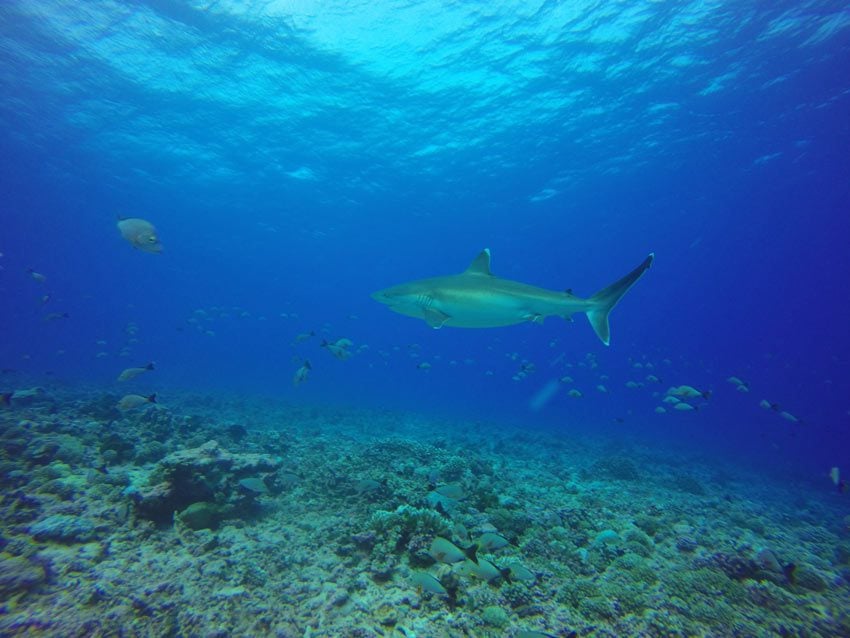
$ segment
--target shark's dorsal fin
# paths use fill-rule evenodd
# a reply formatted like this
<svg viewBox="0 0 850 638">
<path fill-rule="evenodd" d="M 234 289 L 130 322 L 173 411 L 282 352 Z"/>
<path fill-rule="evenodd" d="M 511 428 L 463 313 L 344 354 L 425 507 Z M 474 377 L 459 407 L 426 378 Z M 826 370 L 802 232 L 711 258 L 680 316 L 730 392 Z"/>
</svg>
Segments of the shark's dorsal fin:
<svg viewBox="0 0 850 638">
<path fill-rule="evenodd" d="M 488 248 L 485 248 L 473 261 L 463 274 L 487 275 L 490 276 L 492 275 L 490 268 L 490 252 Z"/>
</svg>

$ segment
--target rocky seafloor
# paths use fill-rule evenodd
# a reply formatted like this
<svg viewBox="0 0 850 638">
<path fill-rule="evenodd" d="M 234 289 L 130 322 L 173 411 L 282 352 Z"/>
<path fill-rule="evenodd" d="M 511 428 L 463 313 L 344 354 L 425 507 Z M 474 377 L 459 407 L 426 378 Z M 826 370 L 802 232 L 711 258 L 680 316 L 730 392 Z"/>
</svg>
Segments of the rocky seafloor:
<svg viewBox="0 0 850 638">
<path fill-rule="evenodd" d="M 488 424 L 437 420 L 409 414 L 290 406 L 266 400 L 173 393 L 166 402 L 123 414 L 114 409 L 119 397 L 92 389 L 50 388 L 20 395 L 0 411 L 0 467 L 2 474 L 0 557 L 0 635 L 77 636 L 598 636 L 849 636 L 850 627 L 850 502 L 829 491 L 782 482 L 739 467 L 604 437 L 575 439 Z M 465 562 L 439 563 L 428 552 L 438 536 L 465 549 L 488 531 L 510 541 L 498 550 L 478 545 L 478 561 L 498 568 L 490 574 Z"/>
</svg>

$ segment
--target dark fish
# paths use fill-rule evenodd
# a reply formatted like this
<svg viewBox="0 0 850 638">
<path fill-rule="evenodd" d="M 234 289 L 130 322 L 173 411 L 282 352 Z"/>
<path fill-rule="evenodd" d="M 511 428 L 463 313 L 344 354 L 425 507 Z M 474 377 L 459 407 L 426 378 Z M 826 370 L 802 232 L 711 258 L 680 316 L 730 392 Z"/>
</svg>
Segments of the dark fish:
<svg viewBox="0 0 850 638">
<path fill-rule="evenodd" d="M 229 436 L 235 440 L 240 440 L 246 436 L 248 432 L 244 425 L 238 424 L 232 424 L 227 427 L 226 431 Z"/>
<path fill-rule="evenodd" d="M 795 584 L 796 581 L 795 576 L 796 569 L 797 567 L 795 563 L 787 563 L 782 569 L 784 575 L 789 584 Z"/>
</svg>

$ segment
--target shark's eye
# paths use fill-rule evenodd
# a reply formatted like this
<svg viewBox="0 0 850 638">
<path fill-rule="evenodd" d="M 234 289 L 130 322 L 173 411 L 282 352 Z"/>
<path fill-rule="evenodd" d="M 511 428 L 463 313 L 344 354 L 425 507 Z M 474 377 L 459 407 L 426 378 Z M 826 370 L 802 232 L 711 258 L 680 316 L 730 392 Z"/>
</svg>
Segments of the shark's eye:
<svg viewBox="0 0 850 638">
<path fill-rule="evenodd" d="M 155 236 L 149 236 L 147 241 L 149 242 L 147 243 L 156 243 L 157 239 Z"/>
</svg>

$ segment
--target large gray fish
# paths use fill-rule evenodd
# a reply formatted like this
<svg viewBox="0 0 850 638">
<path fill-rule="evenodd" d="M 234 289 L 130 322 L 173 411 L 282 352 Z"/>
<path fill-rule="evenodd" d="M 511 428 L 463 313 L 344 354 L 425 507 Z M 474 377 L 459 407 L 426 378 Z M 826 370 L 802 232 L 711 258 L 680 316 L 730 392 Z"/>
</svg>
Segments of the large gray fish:
<svg viewBox="0 0 850 638">
<path fill-rule="evenodd" d="M 444 326 L 478 328 L 506 326 L 530 321 L 541 324 L 547 316 L 559 316 L 569 320 L 576 311 L 586 314 L 595 332 L 605 345 L 610 343 L 609 313 L 628 290 L 652 264 L 654 257 L 652 253 L 638 266 L 622 278 L 588 298 L 577 297 L 570 291 L 563 292 L 549 290 L 497 277 L 490 272 L 490 249 L 484 249 L 463 273 L 408 282 L 376 292 L 371 296 L 397 313 L 422 319 L 433 328 L 440 328 Z"/>
<path fill-rule="evenodd" d="M 155 228 L 151 223 L 143 219 L 137 218 L 119 218 L 117 226 L 123 238 L 129 242 L 135 248 L 147 252 L 158 254 L 163 251 L 163 247 L 160 242 Z"/>
</svg>

